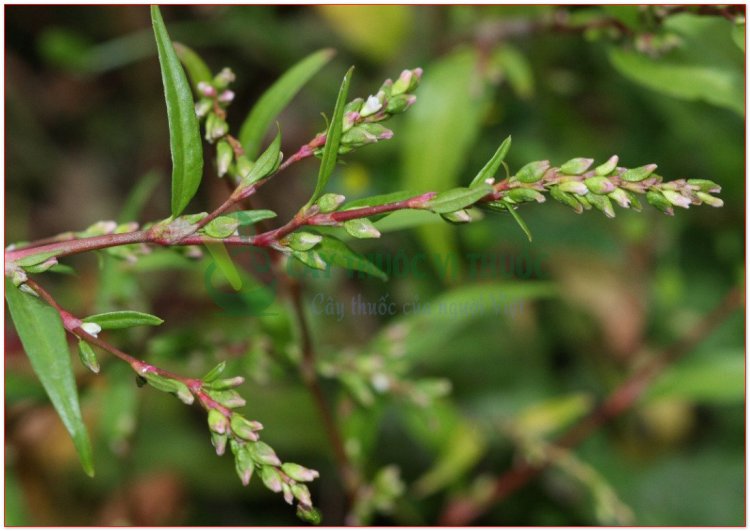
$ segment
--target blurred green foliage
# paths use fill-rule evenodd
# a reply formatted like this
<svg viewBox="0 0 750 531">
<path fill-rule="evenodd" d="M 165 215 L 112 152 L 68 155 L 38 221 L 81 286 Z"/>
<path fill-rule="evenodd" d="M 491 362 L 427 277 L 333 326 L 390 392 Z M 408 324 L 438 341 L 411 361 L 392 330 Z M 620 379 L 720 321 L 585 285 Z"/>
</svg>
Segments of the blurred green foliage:
<svg viewBox="0 0 750 531">
<path fill-rule="evenodd" d="M 371 479 L 389 465 L 397 465 L 407 489 L 374 524 L 434 524 L 446 502 L 456 495 L 487 496 L 489 480 L 511 467 L 513 459 L 569 425 L 622 380 L 631 367 L 690 331 L 743 278 L 744 126 L 743 26 L 719 16 L 680 12 L 661 21 L 653 9 L 634 6 L 571 8 L 508 6 L 366 6 L 277 7 L 193 6 L 163 9 L 171 36 L 198 51 L 215 72 L 227 65 L 237 73 L 236 98 L 228 118 L 235 132 L 258 96 L 292 65 L 318 48 L 333 47 L 339 52 L 280 116 L 286 154 L 326 127 L 318 113 L 331 111 L 344 69 L 357 64 L 350 94 L 366 96 L 401 69 L 421 66 L 425 72 L 415 108 L 391 122 L 396 137 L 358 152 L 335 170 L 328 187 L 350 199 L 408 188 L 417 192 L 465 185 L 509 133 L 514 142 L 506 160 L 514 171 L 530 160 L 549 159 L 557 164 L 579 155 L 603 160 L 615 152 L 626 166 L 655 161 L 665 178 L 709 178 L 721 184 L 725 208 L 682 211 L 670 219 L 649 208 L 641 214 L 621 210 L 613 221 L 591 211 L 579 217 L 557 203 L 525 208 L 523 214 L 536 239 L 530 244 L 509 215 L 492 215 L 469 225 L 431 224 L 352 244 L 365 253 L 454 253 L 463 276 L 445 276 L 439 266 L 385 283 L 344 275 L 306 278 L 305 298 L 321 359 L 332 362 L 345 352 L 355 359 L 398 352 L 415 383 L 424 378 L 449 378 L 452 392 L 425 409 L 399 396 L 379 396 L 371 408 L 363 408 L 332 381 L 325 381 L 355 459 Z M 169 180 L 169 144 L 159 73 L 147 7 L 11 7 L 6 8 L 6 194 L 6 241 L 32 240 L 109 219 L 148 221 L 169 215 Z M 73 447 L 48 403 L 10 326 L 6 324 L 6 522 L 39 525 L 245 525 L 297 523 L 284 503 L 255 483 L 242 490 L 228 460 L 215 457 L 206 434 L 204 414 L 134 383 L 115 361 L 102 357 L 102 376 L 76 369 L 84 417 L 92 433 L 97 476 L 91 480 L 79 472 Z M 744 520 L 744 454 L 743 315 L 737 312 L 666 374 L 631 411 L 602 429 L 535 481 L 486 514 L 478 523 L 501 525 L 589 525 L 608 522 L 647 525 L 741 525 Z M 267 426 L 263 436 L 285 460 L 304 463 L 322 472 L 312 489 L 328 524 L 344 523 L 342 496 L 323 429 L 293 367 L 300 353 L 282 300 L 265 316 L 251 319 L 227 315 L 206 296 L 205 262 L 157 252 L 135 266 L 102 255 L 71 258 L 76 276 L 45 279 L 64 305 L 84 315 L 118 308 L 150 312 L 166 319 L 160 330 L 113 331 L 111 336 L 122 348 L 163 366 L 198 376 L 223 359 L 235 373 L 247 375 L 248 412 Z M 342 320 L 311 311 L 318 292 L 348 304 L 356 294 L 374 302 L 386 295 L 399 304 L 468 298 L 495 293 L 518 311 L 458 317 L 344 315 Z M 287 220 L 313 191 L 317 165 L 306 161 L 265 187 L 256 207 L 272 209 Z M 226 189 L 209 171 L 190 209 L 204 211 L 224 200 Z M 549 22 L 559 10 L 571 25 L 612 16 L 623 26 L 560 32 Z M 482 278 L 471 277 L 470 254 L 492 258 L 497 267 Z M 378 224 L 405 227 L 426 221 L 393 214 Z M 252 253 L 233 252 L 238 263 L 251 268 Z"/>
</svg>

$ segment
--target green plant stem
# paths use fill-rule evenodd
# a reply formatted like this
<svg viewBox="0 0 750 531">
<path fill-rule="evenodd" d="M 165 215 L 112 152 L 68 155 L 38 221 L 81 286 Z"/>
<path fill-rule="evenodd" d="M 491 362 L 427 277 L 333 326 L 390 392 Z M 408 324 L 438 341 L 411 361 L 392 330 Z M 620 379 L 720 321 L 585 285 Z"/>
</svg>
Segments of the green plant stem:
<svg viewBox="0 0 750 531">
<path fill-rule="evenodd" d="M 732 288 L 716 307 L 684 336 L 664 350 L 660 356 L 653 358 L 627 378 L 608 395 L 602 403 L 587 416 L 567 430 L 554 444 L 556 448 L 571 449 L 581 443 L 595 430 L 632 407 L 648 388 L 655 378 L 671 365 L 690 352 L 743 304 L 743 293 L 739 288 Z M 501 502 L 531 481 L 549 465 L 549 461 L 531 463 L 523 459 L 512 468 L 495 479 L 491 495 L 480 501 L 461 499 L 450 502 L 444 510 L 440 518 L 440 525 L 457 526 L 465 526 L 470 524 L 489 510 L 494 505 Z"/>
</svg>

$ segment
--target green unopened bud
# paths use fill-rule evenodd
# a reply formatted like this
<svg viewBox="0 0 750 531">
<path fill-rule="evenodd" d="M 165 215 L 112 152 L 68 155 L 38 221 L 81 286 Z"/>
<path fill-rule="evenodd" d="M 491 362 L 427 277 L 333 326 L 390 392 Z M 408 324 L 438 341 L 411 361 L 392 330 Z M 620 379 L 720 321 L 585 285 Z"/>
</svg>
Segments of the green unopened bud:
<svg viewBox="0 0 750 531">
<path fill-rule="evenodd" d="M 360 147 L 369 144 L 374 143 L 378 140 L 376 136 L 368 132 L 361 125 L 352 128 L 342 135 L 341 140 L 341 145 L 351 148 Z"/>
<path fill-rule="evenodd" d="M 23 286 L 28 279 L 26 272 L 22 269 L 18 268 L 13 270 L 11 279 L 15 287 Z"/>
<path fill-rule="evenodd" d="M 220 411 L 216 409 L 211 409 L 208 411 L 207 422 L 208 420 L 209 429 L 213 432 L 219 434 L 226 434 L 230 428 L 229 422 L 225 415 Z"/>
<path fill-rule="evenodd" d="M 246 402 L 235 390 L 215 390 L 211 389 L 208 394 L 215 401 L 228 408 L 234 408 L 246 406 Z"/>
<path fill-rule="evenodd" d="M 596 194 L 608 194 L 614 191 L 616 187 L 614 183 L 609 179 L 605 177 L 593 177 L 585 179 L 584 183 L 588 189 L 592 192 Z"/>
<path fill-rule="evenodd" d="M 581 196 L 588 194 L 588 189 L 586 185 L 581 181 L 573 180 L 563 181 L 558 185 L 558 189 L 563 192 L 572 193 Z"/>
<path fill-rule="evenodd" d="M 210 237 L 220 239 L 226 238 L 235 233 L 239 225 L 239 222 L 236 218 L 228 216 L 218 216 L 202 228 L 201 232 Z"/>
<path fill-rule="evenodd" d="M 80 359 L 84 366 L 86 367 L 94 373 L 99 373 L 100 367 L 96 356 L 91 346 L 86 342 L 82 340 L 79 340 L 79 351 Z"/>
<path fill-rule="evenodd" d="M 696 194 L 698 198 L 704 203 L 710 206 L 719 208 L 723 206 L 724 204 L 723 200 L 719 198 L 715 197 L 703 192 L 697 192 Z"/>
<path fill-rule="evenodd" d="M 440 214 L 442 218 L 447 221 L 454 224 L 461 224 L 468 223 L 472 221 L 472 217 L 467 210 L 461 210 L 453 212 Z"/>
<path fill-rule="evenodd" d="M 349 113 L 345 113 L 342 120 L 343 125 L 342 130 L 344 133 L 350 130 L 357 122 L 360 118 L 359 113 L 355 112 L 351 112 Z"/>
<path fill-rule="evenodd" d="M 394 83 L 391 90 L 392 95 L 398 95 L 414 91 L 418 85 L 422 74 L 422 68 L 418 68 L 413 70 L 403 70 L 398 79 Z"/>
<path fill-rule="evenodd" d="M 311 506 L 307 506 L 302 504 L 298 504 L 296 512 L 298 518 L 304 521 L 314 525 L 319 525 L 322 520 L 322 516 L 319 510 Z"/>
<path fill-rule="evenodd" d="M 217 163 L 217 173 L 219 177 L 223 177 L 228 171 L 234 156 L 234 152 L 229 143 L 224 140 L 220 140 L 217 145 L 217 155 L 216 159 Z"/>
<path fill-rule="evenodd" d="M 353 113 L 359 113 L 364 103 L 364 98 L 356 98 L 347 104 L 344 109 L 344 114 Z"/>
<path fill-rule="evenodd" d="M 219 89 L 223 89 L 227 87 L 230 83 L 234 82 L 236 77 L 233 71 L 225 66 L 214 78 L 213 81 L 213 85 Z"/>
<path fill-rule="evenodd" d="M 549 161 L 545 160 L 541 161 L 536 161 L 528 163 L 519 170 L 515 176 L 518 181 L 525 183 L 534 183 L 540 180 L 549 167 L 550 165 Z"/>
<path fill-rule="evenodd" d="M 713 181 L 705 179 L 688 179 L 687 184 L 698 187 L 701 192 L 716 193 L 721 192 L 721 186 Z"/>
<path fill-rule="evenodd" d="M 202 81 L 197 84 L 197 90 L 200 95 L 206 98 L 211 98 L 215 97 L 217 93 L 215 87 L 204 81 Z"/>
<path fill-rule="evenodd" d="M 212 432 L 211 435 L 211 442 L 218 456 L 224 455 L 228 438 L 227 434 L 219 434 Z"/>
<path fill-rule="evenodd" d="M 328 193 L 321 196 L 316 203 L 319 207 L 321 213 L 327 213 L 335 211 L 346 199 L 344 195 L 332 193 Z"/>
<path fill-rule="evenodd" d="M 27 272 L 32 273 L 42 273 L 50 269 L 58 264 L 58 260 L 54 257 L 52 257 L 40 263 L 26 266 L 22 266 Z"/>
<path fill-rule="evenodd" d="M 256 463 L 264 465 L 281 466 L 281 462 L 272 448 L 262 441 L 252 443 L 248 443 L 248 448 L 253 459 Z"/>
<path fill-rule="evenodd" d="M 301 262 L 306 265 L 310 267 L 315 269 L 324 270 L 327 268 L 327 264 L 320 254 L 313 250 L 309 251 L 296 251 L 292 250 L 292 255 Z"/>
<path fill-rule="evenodd" d="M 259 437 L 256 432 L 264 428 L 258 421 L 251 421 L 239 414 L 235 413 L 231 415 L 230 423 L 232 432 L 240 438 L 250 441 L 257 441 Z"/>
<path fill-rule="evenodd" d="M 210 144 L 226 135 L 228 131 L 228 126 L 225 120 L 219 117 L 216 114 L 212 113 L 207 116 L 205 138 Z"/>
<path fill-rule="evenodd" d="M 560 190 L 559 186 L 555 186 L 550 189 L 550 195 L 556 200 L 572 208 L 575 212 L 579 214 L 583 212 L 583 207 L 576 197 L 569 193 Z"/>
<path fill-rule="evenodd" d="M 319 472 L 294 463 L 284 463 L 281 468 L 283 472 L 296 481 L 305 482 L 310 482 L 319 477 Z"/>
<path fill-rule="evenodd" d="M 670 190 L 663 190 L 662 193 L 664 196 L 672 205 L 687 209 L 691 205 L 691 200 L 687 197 L 676 191 Z"/>
<path fill-rule="evenodd" d="M 345 222 L 344 227 L 347 233 L 356 238 L 379 238 L 381 235 L 380 231 L 376 228 L 372 222 L 365 218 L 353 219 Z"/>
<path fill-rule="evenodd" d="M 386 110 L 389 114 L 399 114 L 404 112 L 416 102 L 417 97 L 414 95 L 401 94 L 403 95 L 394 96 L 389 100 L 387 105 Z"/>
<path fill-rule="evenodd" d="M 322 235 L 306 232 L 295 232 L 287 237 L 283 243 L 296 251 L 308 251 L 320 243 L 323 239 Z"/>
<path fill-rule="evenodd" d="M 537 201 L 535 202 L 541 203 L 546 200 L 543 194 L 535 190 L 528 188 L 513 188 L 506 193 L 506 199 L 508 199 L 515 203 L 530 202 Z"/>
<path fill-rule="evenodd" d="M 664 213 L 668 215 L 674 215 L 672 205 L 661 192 L 654 190 L 649 190 L 646 195 L 647 202 Z"/>
<path fill-rule="evenodd" d="M 630 208 L 637 212 L 642 212 L 642 206 L 640 201 L 638 197 L 635 193 L 625 189 L 625 191 L 630 201 Z"/>
<path fill-rule="evenodd" d="M 249 175 L 252 168 L 254 164 L 244 155 L 237 158 L 236 161 L 234 171 L 235 176 L 240 179 L 243 179 Z"/>
<path fill-rule="evenodd" d="M 630 207 L 631 203 L 630 195 L 626 191 L 621 188 L 615 188 L 615 190 L 607 195 L 611 200 L 615 201 L 619 206 L 626 209 Z"/>
<path fill-rule="evenodd" d="M 393 131 L 377 123 L 365 123 L 360 126 L 362 130 L 374 136 L 378 140 L 385 140 L 389 139 L 393 137 Z"/>
<path fill-rule="evenodd" d="M 282 483 L 282 491 L 284 500 L 290 505 L 292 505 L 294 501 L 294 496 L 292 492 L 291 487 L 288 483 Z"/>
<path fill-rule="evenodd" d="M 615 212 L 612 204 L 609 198 L 603 195 L 589 194 L 587 197 L 589 202 L 593 207 L 602 212 L 609 218 L 615 218 Z"/>
<path fill-rule="evenodd" d="M 273 492 L 277 493 L 282 490 L 282 478 L 278 470 L 272 466 L 262 466 L 260 469 L 260 476 L 265 486 Z"/>
<path fill-rule="evenodd" d="M 629 182 L 640 182 L 648 177 L 656 170 L 657 166 L 656 164 L 651 164 L 627 170 L 620 176 L 622 180 Z"/>
<path fill-rule="evenodd" d="M 248 446 L 245 444 L 239 443 L 241 444 L 232 445 L 232 450 L 235 456 L 235 468 L 239 478 L 244 486 L 248 486 L 255 468 L 255 465 L 250 454 Z"/>
<path fill-rule="evenodd" d="M 177 382 L 176 395 L 184 404 L 188 405 L 192 405 L 194 401 L 194 397 L 192 393 L 186 385 L 180 382 Z"/>
<path fill-rule="evenodd" d="M 195 105 L 195 113 L 198 118 L 202 118 L 206 116 L 211 110 L 213 106 L 213 102 L 207 98 L 201 98 Z"/>
<path fill-rule="evenodd" d="M 619 160 L 618 155 L 613 155 L 604 163 L 596 167 L 594 171 L 598 175 L 602 176 L 606 176 L 610 174 L 617 168 L 617 164 Z"/>
<path fill-rule="evenodd" d="M 305 484 L 301 483 L 296 483 L 291 486 L 291 490 L 294 497 L 302 504 L 306 506 L 311 506 L 312 502 L 311 495 L 309 489 Z"/>
<path fill-rule="evenodd" d="M 595 160 L 588 158 L 575 158 L 566 162 L 560 166 L 560 171 L 565 174 L 572 175 L 580 175 L 584 173 L 592 164 Z"/>
</svg>

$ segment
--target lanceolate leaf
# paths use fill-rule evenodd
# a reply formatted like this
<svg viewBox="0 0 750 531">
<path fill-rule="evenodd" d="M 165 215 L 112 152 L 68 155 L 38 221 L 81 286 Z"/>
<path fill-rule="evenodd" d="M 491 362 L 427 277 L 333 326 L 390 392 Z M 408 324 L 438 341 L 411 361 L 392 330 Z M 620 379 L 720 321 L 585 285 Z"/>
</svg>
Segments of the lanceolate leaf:
<svg viewBox="0 0 750 531">
<path fill-rule="evenodd" d="M 485 183 L 481 183 L 470 188 L 457 188 L 440 193 L 431 200 L 424 206 L 435 213 L 447 213 L 457 211 L 473 204 L 483 197 L 492 192 L 492 188 Z"/>
<path fill-rule="evenodd" d="M 162 319 L 153 315 L 136 311 L 117 311 L 93 315 L 87 317 L 82 321 L 97 324 L 104 330 L 109 329 L 120 329 L 144 325 L 157 326 L 163 323 Z"/>
<path fill-rule="evenodd" d="M 171 210 L 173 216 L 179 215 L 185 208 L 196 192 L 202 178 L 203 164 L 202 147 L 198 121 L 195 112 L 191 89 L 163 22 L 158 6 L 151 6 L 152 21 L 161 69 L 167 107 L 172 161 L 172 187 Z"/>
<path fill-rule="evenodd" d="M 374 264 L 348 247 L 343 241 L 331 236 L 325 236 L 320 244 L 314 249 L 323 259 L 328 264 L 363 272 L 385 281 L 387 280 L 387 275 Z"/>
<path fill-rule="evenodd" d="M 174 41 L 173 45 L 177 55 L 187 71 L 194 89 L 197 89 L 198 84 L 202 82 L 210 83 L 212 79 L 211 71 L 202 59 L 197 53 L 187 46 Z"/>
<path fill-rule="evenodd" d="M 512 216 L 522 230 L 525 234 L 530 242 L 532 241 L 532 235 L 528 227 L 524 221 L 521 217 L 515 210 L 512 206 L 507 206 L 507 210 Z"/>
<path fill-rule="evenodd" d="M 473 179 L 470 186 L 474 186 L 475 184 L 483 182 L 489 178 L 493 178 L 497 172 L 499 167 L 504 160 L 511 145 L 511 136 L 508 136 L 501 144 L 495 153 L 492 157 Z"/>
<path fill-rule="evenodd" d="M 332 58 L 335 52 L 331 49 L 323 49 L 308 56 L 296 64 L 278 79 L 258 100 L 241 126 L 239 138 L 247 157 L 254 160 L 259 151 L 263 137 L 273 121 L 288 104 L 305 84 Z"/>
<path fill-rule="evenodd" d="M 346 210 L 365 207 L 381 205 L 405 200 L 416 196 L 420 194 L 409 191 L 400 191 L 391 193 L 367 197 L 351 201 L 344 204 L 339 210 Z"/>
<path fill-rule="evenodd" d="M 241 183 L 246 186 L 256 182 L 272 173 L 278 167 L 280 160 L 281 133 L 279 131 L 270 145 L 261 155 L 253 166 L 248 174 L 241 176 Z"/>
<path fill-rule="evenodd" d="M 353 66 L 346 74 L 341 85 L 334 110 L 326 136 L 326 142 L 322 157 L 318 178 L 314 192 L 307 204 L 311 204 L 320 197 L 335 167 L 343 126 L 342 120 L 348 94 L 351 78 L 353 71 Z"/>
<path fill-rule="evenodd" d="M 262 220 L 274 218 L 278 215 L 270 210 L 246 210 L 227 214 L 227 217 L 232 217 L 238 221 L 239 226 L 252 225 Z"/>
<path fill-rule="evenodd" d="M 22 292 L 6 277 L 5 286 L 5 293 L 11 316 L 24 348 L 34 370 L 62 421 L 72 438 L 84 470 L 90 476 L 94 476 L 94 467 L 92 451 L 87 431 L 82 419 L 68 345 L 66 341 L 64 328 L 56 310 L 33 296 Z"/>
</svg>

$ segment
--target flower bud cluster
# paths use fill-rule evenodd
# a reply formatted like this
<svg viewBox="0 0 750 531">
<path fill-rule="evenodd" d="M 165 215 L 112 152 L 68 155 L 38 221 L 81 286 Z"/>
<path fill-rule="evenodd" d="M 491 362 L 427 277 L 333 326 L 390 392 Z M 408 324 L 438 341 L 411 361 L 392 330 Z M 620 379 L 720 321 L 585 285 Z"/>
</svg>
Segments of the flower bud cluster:
<svg viewBox="0 0 750 531">
<path fill-rule="evenodd" d="M 355 352 L 345 351 L 319 365 L 319 372 L 326 377 L 339 379 L 357 402 L 366 407 L 374 405 L 377 396 L 389 394 L 403 398 L 413 404 L 423 407 L 428 407 L 437 399 L 445 396 L 452 390 L 449 380 L 441 378 L 429 378 L 415 379 L 409 373 L 411 367 L 404 355 L 404 342 L 405 336 L 402 328 L 392 328 L 387 335 L 389 339 L 375 343 L 369 352 Z"/>
<path fill-rule="evenodd" d="M 339 154 L 349 153 L 355 149 L 363 146 L 392 138 L 393 132 L 380 124 L 395 115 L 404 112 L 416 102 L 416 96 L 412 94 L 419 84 L 422 74 L 422 68 L 417 68 L 412 70 L 404 70 L 395 82 L 390 79 L 386 80 L 375 94 L 369 96 L 365 99 L 357 98 L 348 103 L 344 110 L 343 125 L 343 133 L 339 150 Z M 322 156 L 322 147 L 314 152 L 316 156 Z"/>
<path fill-rule="evenodd" d="M 642 210 L 638 195 L 644 195 L 648 203 L 668 215 L 674 215 L 674 207 L 687 208 L 693 205 L 723 206 L 723 200 L 711 194 L 720 193 L 721 187 L 713 181 L 702 179 L 681 179 L 665 182 L 662 177 L 654 173 L 658 166 L 651 164 L 631 169 L 618 166 L 618 157 L 614 156 L 592 170 L 593 159 L 581 158 L 572 159 L 559 167 L 552 167 L 548 161 L 535 161 L 524 166 L 512 177 L 505 182 L 497 200 L 487 203 L 488 208 L 501 210 L 512 208 L 523 202 L 545 202 L 545 191 L 554 199 L 570 207 L 578 213 L 595 208 L 611 218 L 615 216 L 614 205 L 627 209 Z"/>
<path fill-rule="evenodd" d="M 222 363 L 210 371 L 202 380 L 200 392 L 206 395 L 200 399 L 208 411 L 207 419 L 213 445 L 218 455 L 224 455 L 228 443 L 235 460 L 235 469 L 243 485 L 247 487 L 256 471 L 265 486 L 271 491 L 282 494 L 286 502 L 290 504 L 297 502 L 297 515 L 304 520 L 316 524 L 320 522 L 321 516 L 319 512 L 313 505 L 309 488 L 304 484 L 313 481 L 319 477 L 318 471 L 293 463 L 282 463 L 273 449 L 260 439 L 259 432 L 264 428 L 260 422 L 248 419 L 232 409 L 244 406 L 246 401 L 233 389 L 245 382 L 242 377 L 219 379 L 226 365 Z"/>
</svg>

